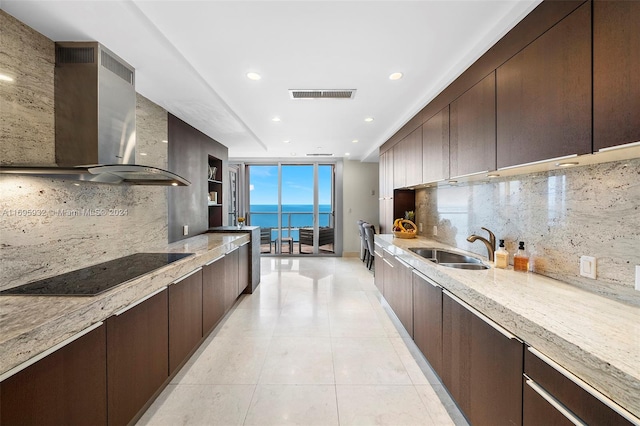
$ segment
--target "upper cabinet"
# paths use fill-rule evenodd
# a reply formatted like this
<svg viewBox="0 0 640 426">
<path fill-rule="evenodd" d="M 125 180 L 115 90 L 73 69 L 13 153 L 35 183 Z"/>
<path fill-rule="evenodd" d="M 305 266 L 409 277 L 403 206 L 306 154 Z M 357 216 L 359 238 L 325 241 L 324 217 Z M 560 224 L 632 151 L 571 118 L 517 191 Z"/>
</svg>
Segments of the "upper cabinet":
<svg viewBox="0 0 640 426">
<path fill-rule="evenodd" d="M 594 1 L 593 6 L 593 140 L 594 151 L 604 148 L 632 142 L 640 141 L 640 26 L 640 1 Z"/>
<path fill-rule="evenodd" d="M 449 175 L 449 106 L 447 106 L 424 123 L 422 127 L 422 182 L 427 183 L 441 180 L 448 179 Z"/>
<path fill-rule="evenodd" d="M 395 146 L 393 148 L 393 171 L 393 188 L 403 188 L 423 183 L 422 168 L 422 157 L 423 153 L 422 140 L 422 128 L 418 127 Z"/>
<path fill-rule="evenodd" d="M 591 132 L 591 5 L 588 1 L 550 29 L 496 70 L 497 91 L 497 167 L 501 168 L 577 154 L 586 154 L 592 152 Z M 626 73 L 631 73 L 632 69 L 626 69 Z"/>
<path fill-rule="evenodd" d="M 495 170 L 496 166 L 496 119 L 495 72 L 492 72 L 450 104 L 450 177 L 455 177 Z"/>
</svg>

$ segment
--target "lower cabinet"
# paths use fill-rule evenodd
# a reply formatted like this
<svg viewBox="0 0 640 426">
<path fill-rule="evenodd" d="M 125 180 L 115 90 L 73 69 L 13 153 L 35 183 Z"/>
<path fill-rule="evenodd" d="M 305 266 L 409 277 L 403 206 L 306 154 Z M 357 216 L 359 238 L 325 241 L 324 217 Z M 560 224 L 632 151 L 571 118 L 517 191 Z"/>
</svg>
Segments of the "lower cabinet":
<svg viewBox="0 0 640 426">
<path fill-rule="evenodd" d="M 204 265 L 203 270 L 202 298 L 203 302 L 202 311 L 202 323 L 203 335 L 207 335 L 217 324 L 221 320 L 225 313 L 225 286 L 226 282 L 225 273 L 225 257 L 222 256 Z"/>
<path fill-rule="evenodd" d="M 524 408 L 523 422 L 524 426 L 547 425 L 568 425 L 577 424 L 600 425 L 630 425 L 635 424 L 619 413 L 623 411 L 620 407 L 613 408 L 615 404 L 597 391 L 533 348 L 529 347 L 525 352 L 524 363 Z M 576 384 L 583 382 L 582 386 Z"/>
<path fill-rule="evenodd" d="M 411 267 L 386 251 L 383 251 L 384 271 L 384 283 L 383 294 L 392 309 L 411 337 L 413 337 L 413 313 Z"/>
<path fill-rule="evenodd" d="M 242 294 L 246 288 L 250 281 L 249 274 L 250 263 L 249 260 L 249 251 L 251 246 L 249 242 L 247 242 L 239 247 L 238 262 L 238 295 Z"/>
<path fill-rule="evenodd" d="M 441 378 L 462 411 L 473 425 L 522 425 L 522 397 L 523 343 L 491 320 L 464 303 L 448 292 L 443 291 L 443 370 Z"/>
<path fill-rule="evenodd" d="M 203 307 L 203 275 L 202 268 L 198 268 L 188 275 L 177 280 L 168 287 L 169 331 L 169 373 L 173 374 L 186 360 L 200 342 L 203 336 L 203 321 L 202 317 Z"/>
<path fill-rule="evenodd" d="M 439 376 L 442 376 L 442 344 L 443 340 L 442 331 L 442 287 L 425 276 L 414 270 L 413 273 L 413 337 L 416 345 L 424 355 L 432 367 Z"/>
<path fill-rule="evenodd" d="M 385 293 L 384 292 L 384 266 L 385 266 L 382 253 L 383 251 L 382 247 L 376 244 L 374 247 L 374 253 L 372 254 L 374 257 L 374 283 L 381 294 Z"/>
<path fill-rule="evenodd" d="M 239 279 L 238 275 L 239 261 L 239 257 L 240 253 L 239 248 L 236 248 L 225 255 L 224 262 L 225 260 L 225 287 L 224 300 L 225 312 L 229 310 L 233 305 L 239 294 Z"/>
<path fill-rule="evenodd" d="M 40 360 L 11 376 L 0 383 L 0 425 L 107 425 L 107 404 L 106 391 L 107 387 L 106 364 L 106 327 L 102 324 L 96 328 L 56 350 Z"/>
<path fill-rule="evenodd" d="M 119 312 L 107 320 L 107 369 L 108 421 L 109 425 L 126 425 L 131 421 L 163 385 L 169 375 L 168 292 L 165 288 Z"/>
</svg>

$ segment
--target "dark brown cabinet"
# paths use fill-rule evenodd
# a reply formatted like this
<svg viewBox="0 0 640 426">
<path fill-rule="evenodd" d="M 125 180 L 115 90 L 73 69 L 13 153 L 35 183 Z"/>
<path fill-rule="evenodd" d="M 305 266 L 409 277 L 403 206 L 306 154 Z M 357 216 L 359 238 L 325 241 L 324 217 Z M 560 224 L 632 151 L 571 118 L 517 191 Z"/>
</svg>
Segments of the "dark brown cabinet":
<svg viewBox="0 0 640 426">
<path fill-rule="evenodd" d="M 592 151 L 591 134 L 591 3 L 587 2 L 542 35 L 496 70 L 497 92 L 497 167 L 502 168 L 576 154 L 586 154 Z"/>
<path fill-rule="evenodd" d="M 108 424 L 113 425 L 125 425 L 135 418 L 167 380 L 169 373 L 168 292 L 165 288 L 107 319 L 107 370 Z"/>
<path fill-rule="evenodd" d="M 410 336 L 413 336 L 413 312 L 411 267 L 383 249 L 384 277 L 383 295 L 396 315 L 407 331 Z"/>
<path fill-rule="evenodd" d="M 203 335 L 207 335 L 218 323 L 222 318 L 226 312 L 225 305 L 225 290 L 226 276 L 224 255 L 206 264 L 203 268 L 203 281 L 202 296 L 203 304 L 202 309 Z"/>
<path fill-rule="evenodd" d="M 374 273 L 374 283 L 381 294 L 385 293 L 384 292 L 384 268 L 383 251 L 382 247 L 375 243 L 374 248 L 374 264 L 375 268 Z"/>
<path fill-rule="evenodd" d="M 594 396 L 598 392 L 591 388 L 589 392 L 570 379 L 572 375 L 554 362 L 538 352 L 534 348 L 529 348 L 525 351 L 524 364 L 524 415 L 523 422 L 524 426 L 544 424 L 554 425 L 575 424 L 569 418 L 577 419 L 588 425 L 632 425 L 633 423 L 622 416 L 601 401 L 607 399 L 601 395 L 599 399 Z"/>
<path fill-rule="evenodd" d="M 593 1 L 593 144 L 594 151 L 604 148 L 632 142 L 640 141 L 640 31 L 638 27 L 640 20 L 640 1 Z"/>
<path fill-rule="evenodd" d="M 424 123 L 422 127 L 422 183 L 429 183 L 449 178 L 449 106 L 447 106 Z"/>
<path fill-rule="evenodd" d="M 236 297 L 243 293 L 245 289 L 249 283 L 249 252 L 250 246 L 249 241 L 239 247 L 238 262 L 238 291 Z"/>
<path fill-rule="evenodd" d="M 422 183 L 422 128 L 419 127 L 408 135 L 393 148 L 393 189 L 408 187 Z"/>
<path fill-rule="evenodd" d="M 107 425 L 106 326 L 100 326 L 76 339 L 40 360 L 11 376 L 0 383 L 0 425 Z"/>
<path fill-rule="evenodd" d="M 492 72 L 450 104 L 450 177 L 457 177 L 496 169 L 496 95 L 495 72 Z"/>
<path fill-rule="evenodd" d="M 239 294 L 238 292 L 239 284 L 238 270 L 239 266 L 239 250 L 236 246 L 231 252 L 227 253 L 224 258 L 225 266 L 225 312 L 229 310 L 233 305 Z"/>
<path fill-rule="evenodd" d="M 462 411 L 473 425 L 520 425 L 522 421 L 522 397 L 523 343 L 481 314 L 457 299 L 448 292 L 443 291 L 443 365 L 441 378 Z"/>
<path fill-rule="evenodd" d="M 442 375 L 442 287 L 420 273 L 413 271 L 413 337 L 417 346 L 424 355 L 432 367 L 438 375 Z"/>
<path fill-rule="evenodd" d="M 169 305 L 169 373 L 173 374 L 182 365 L 197 346 L 203 337 L 203 321 L 202 317 L 203 307 L 203 278 L 202 267 L 197 270 L 171 284 L 168 288 Z"/>
<path fill-rule="evenodd" d="M 379 162 L 379 207 L 380 233 L 391 233 L 391 226 L 393 222 L 393 181 L 394 177 L 393 172 L 394 168 L 393 163 L 393 150 L 389 150 L 381 154 Z"/>
</svg>

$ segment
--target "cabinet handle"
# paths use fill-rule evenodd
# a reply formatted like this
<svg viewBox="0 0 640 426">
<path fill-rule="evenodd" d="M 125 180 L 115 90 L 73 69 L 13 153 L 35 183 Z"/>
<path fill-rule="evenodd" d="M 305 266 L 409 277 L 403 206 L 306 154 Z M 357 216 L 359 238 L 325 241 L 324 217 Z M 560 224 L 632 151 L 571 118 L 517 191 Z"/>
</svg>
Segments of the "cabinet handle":
<svg viewBox="0 0 640 426">
<path fill-rule="evenodd" d="M 472 313 L 478 317 L 483 321 L 500 333 L 506 337 L 511 340 L 516 340 L 522 342 L 521 340 L 498 324 L 485 315 L 480 312 L 445 289 L 442 289 L 444 293 L 467 309 Z"/>
<path fill-rule="evenodd" d="M 640 141 L 636 142 L 634 142 L 615 146 L 603 148 L 599 148 L 598 152 L 606 152 L 615 150 L 628 148 L 633 147 L 640 146 Z"/>
<path fill-rule="evenodd" d="M 198 267 L 198 268 L 187 274 L 177 279 L 170 284 L 171 285 L 176 284 L 180 282 L 202 270 L 202 267 Z"/>
<path fill-rule="evenodd" d="M 219 260 L 225 257 L 224 253 L 223 255 L 220 256 L 206 263 L 205 262 L 205 266 L 209 266 Z"/>
<path fill-rule="evenodd" d="M 443 287 L 423 274 L 414 269 L 412 272 L 421 279 L 425 281 L 432 286 L 437 288 L 441 288 L 442 289 Z"/>
<path fill-rule="evenodd" d="M 386 263 L 389 267 L 394 268 L 394 265 L 389 262 L 388 260 L 383 258 L 382 260 Z"/>
<path fill-rule="evenodd" d="M 48 349 L 44 351 L 0 375 L 0 382 L 1 382 L 30 366 L 43 359 L 63 347 L 80 338 L 103 325 L 102 320 L 77 333 Z"/>
<path fill-rule="evenodd" d="M 224 254 L 228 255 L 239 249 L 239 248 L 237 245 L 236 247 L 229 251 Z"/>
<path fill-rule="evenodd" d="M 402 260 L 396 257 L 396 261 L 397 261 L 402 265 L 406 267 L 408 269 L 413 269 L 413 267 L 409 264 Z"/>
<path fill-rule="evenodd" d="M 486 174 L 490 171 L 486 170 L 483 170 L 485 171 L 474 172 L 466 174 L 454 176 L 453 176 L 449 179 L 456 179 L 461 178 L 474 176 L 479 175 Z"/>
<path fill-rule="evenodd" d="M 245 242 L 238 247 L 242 247 L 250 243 L 250 241 L 246 241 L 248 242 Z"/>
<path fill-rule="evenodd" d="M 142 303 L 156 295 L 169 288 L 166 286 L 159 289 L 128 306 L 118 311 L 113 316 L 117 316 L 121 315 L 129 310 Z"/>
<path fill-rule="evenodd" d="M 576 416 L 562 404 L 558 401 L 550 394 L 531 379 L 528 376 L 524 375 L 526 379 L 526 384 L 536 392 L 540 396 L 544 399 L 566 418 L 576 426 L 588 426 L 583 421 Z"/>
<path fill-rule="evenodd" d="M 526 349 L 575 384 L 605 405 L 633 424 L 640 424 L 639 419 L 622 407 L 607 397 L 602 394 L 591 386 L 547 356 L 530 346 Z"/>
</svg>

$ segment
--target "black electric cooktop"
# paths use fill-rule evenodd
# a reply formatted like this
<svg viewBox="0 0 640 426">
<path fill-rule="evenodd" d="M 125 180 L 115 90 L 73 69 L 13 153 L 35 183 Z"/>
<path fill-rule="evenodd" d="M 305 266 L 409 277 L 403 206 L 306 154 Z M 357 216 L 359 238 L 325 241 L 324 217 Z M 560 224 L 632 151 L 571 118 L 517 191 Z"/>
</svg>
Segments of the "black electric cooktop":
<svg viewBox="0 0 640 426">
<path fill-rule="evenodd" d="M 95 296 L 126 282 L 184 258 L 193 255 L 192 253 L 138 253 L 41 280 L 33 282 L 9 289 L 0 291 L 0 295 L 24 295 L 47 296 Z"/>
</svg>

